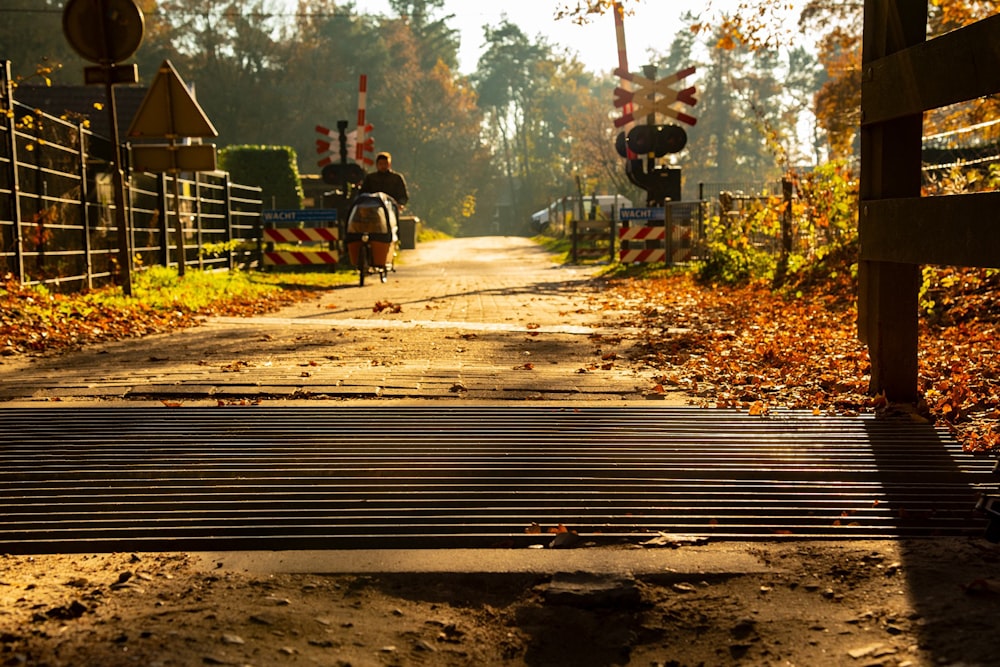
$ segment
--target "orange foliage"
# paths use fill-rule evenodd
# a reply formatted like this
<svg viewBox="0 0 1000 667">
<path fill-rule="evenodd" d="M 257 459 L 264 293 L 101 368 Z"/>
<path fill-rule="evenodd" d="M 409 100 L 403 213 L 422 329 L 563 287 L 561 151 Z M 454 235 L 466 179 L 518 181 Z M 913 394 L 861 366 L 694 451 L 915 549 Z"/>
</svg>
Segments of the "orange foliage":
<svg viewBox="0 0 1000 667">
<path fill-rule="evenodd" d="M 866 347 L 856 338 L 856 285 L 850 280 L 828 281 L 815 288 L 800 286 L 795 294 L 773 292 L 763 283 L 738 286 L 704 285 L 683 274 L 651 280 L 623 279 L 613 281 L 600 300 L 600 307 L 623 326 L 635 327 L 642 332 L 630 355 L 632 360 L 659 371 L 652 392 L 681 391 L 690 394 L 697 405 L 744 409 L 750 414 L 764 416 L 773 408 L 788 408 L 845 414 L 886 410 L 884 398 L 868 394 L 870 366 Z M 995 342 L 1000 334 L 1000 308 L 995 305 L 1000 289 L 1000 274 L 983 270 L 960 272 L 965 281 L 948 281 L 951 298 L 933 320 L 923 319 L 921 334 L 920 379 L 926 403 L 917 409 L 953 431 L 964 446 L 973 451 L 1000 447 L 1000 355 L 995 354 Z"/>
</svg>

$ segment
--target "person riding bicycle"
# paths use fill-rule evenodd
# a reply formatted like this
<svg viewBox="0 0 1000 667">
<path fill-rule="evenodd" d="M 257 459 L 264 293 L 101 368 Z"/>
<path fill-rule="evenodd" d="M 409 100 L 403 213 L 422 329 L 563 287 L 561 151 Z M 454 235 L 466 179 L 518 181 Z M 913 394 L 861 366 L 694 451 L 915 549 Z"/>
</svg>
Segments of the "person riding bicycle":
<svg viewBox="0 0 1000 667">
<path fill-rule="evenodd" d="M 380 152 L 376 158 L 376 171 L 366 175 L 362 184 L 361 191 L 373 193 L 381 192 L 387 194 L 395 200 L 399 207 L 403 207 L 408 201 L 408 193 L 405 180 L 403 175 L 391 169 L 392 159 L 391 154 L 387 152 Z"/>
</svg>

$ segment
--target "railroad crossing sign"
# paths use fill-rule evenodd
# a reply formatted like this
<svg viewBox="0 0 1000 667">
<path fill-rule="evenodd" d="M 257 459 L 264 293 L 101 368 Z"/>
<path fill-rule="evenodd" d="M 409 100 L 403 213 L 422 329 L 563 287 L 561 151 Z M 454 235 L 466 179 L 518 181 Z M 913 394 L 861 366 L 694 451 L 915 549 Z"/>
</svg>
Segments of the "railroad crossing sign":
<svg viewBox="0 0 1000 667">
<path fill-rule="evenodd" d="M 620 127 L 633 123 L 646 116 L 658 114 L 670 117 L 691 126 L 696 125 L 697 119 L 690 115 L 676 110 L 671 106 L 678 102 L 693 106 L 697 103 L 694 86 L 678 90 L 671 86 L 696 72 L 693 66 L 666 77 L 656 80 L 628 72 L 618 68 L 613 73 L 637 88 L 631 91 L 619 86 L 614 92 L 614 106 L 623 109 L 623 115 L 614 121 L 615 127 Z"/>
<path fill-rule="evenodd" d="M 370 165 L 374 162 L 366 155 L 374 151 L 374 137 L 370 135 L 373 129 L 372 124 L 368 124 L 363 127 L 345 133 L 345 152 L 346 159 L 353 159 L 360 164 Z M 317 132 L 327 138 L 316 140 L 317 153 L 322 156 L 317 164 L 322 167 L 334 162 L 335 147 L 339 155 L 339 132 L 317 124 L 315 128 Z M 358 143 L 359 135 L 364 137 L 359 150 Z"/>
</svg>

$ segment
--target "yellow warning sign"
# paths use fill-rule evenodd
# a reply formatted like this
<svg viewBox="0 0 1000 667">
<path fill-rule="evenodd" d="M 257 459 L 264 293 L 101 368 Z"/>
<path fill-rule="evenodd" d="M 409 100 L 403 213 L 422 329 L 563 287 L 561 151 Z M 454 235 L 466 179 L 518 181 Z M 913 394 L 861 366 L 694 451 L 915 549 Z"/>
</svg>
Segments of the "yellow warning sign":
<svg viewBox="0 0 1000 667">
<path fill-rule="evenodd" d="M 165 60 L 161 65 L 156 76 L 131 124 L 127 134 L 129 138 L 217 137 L 218 133 L 169 60 Z"/>
</svg>

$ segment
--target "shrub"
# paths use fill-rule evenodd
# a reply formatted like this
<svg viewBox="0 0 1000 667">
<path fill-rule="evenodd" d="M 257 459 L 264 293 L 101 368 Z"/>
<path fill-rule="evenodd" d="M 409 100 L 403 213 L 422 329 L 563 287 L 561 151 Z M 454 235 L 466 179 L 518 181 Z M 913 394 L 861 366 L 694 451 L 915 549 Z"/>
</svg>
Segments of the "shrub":
<svg viewBox="0 0 1000 667">
<path fill-rule="evenodd" d="M 301 181 L 297 168 L 297 157 L 293 148 L 285 146 L 230 146 L 219 151 L 219 168 L 228 171 L 235 182 L 246 185 L 255 185 L 262 188 L 262 198 L 265 208 L 288 209 L 297 209 L 301 208 L 304 197 Z"/>
</svg>

